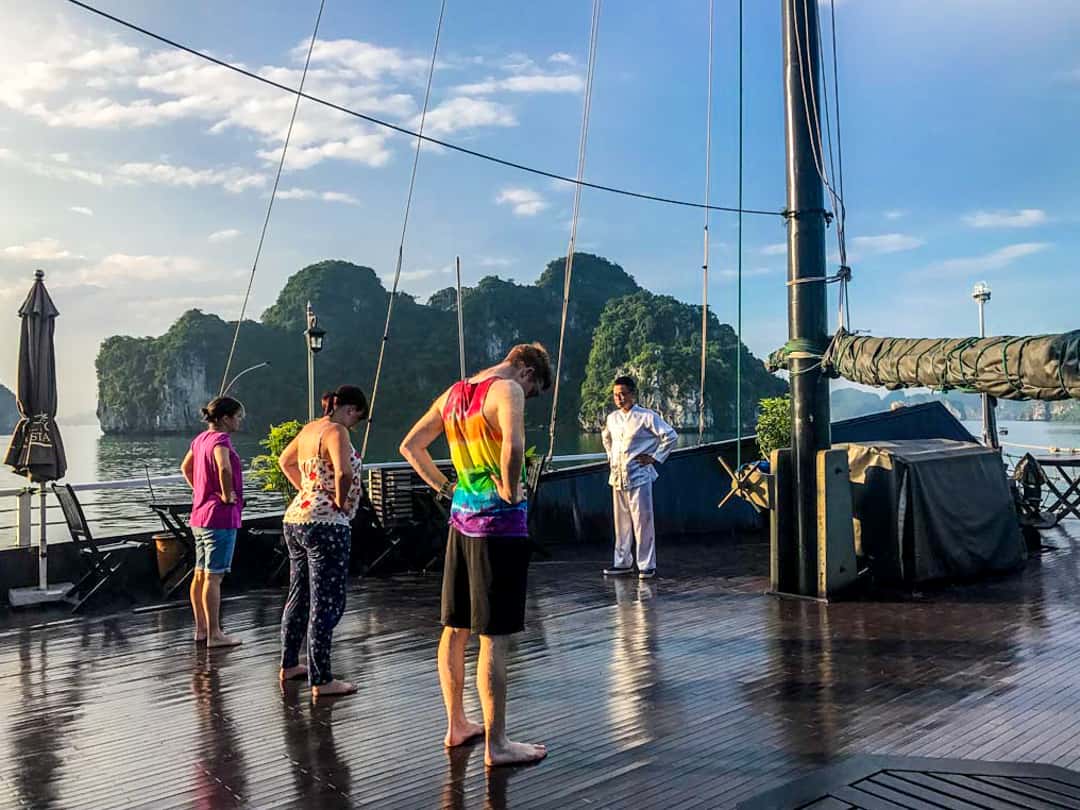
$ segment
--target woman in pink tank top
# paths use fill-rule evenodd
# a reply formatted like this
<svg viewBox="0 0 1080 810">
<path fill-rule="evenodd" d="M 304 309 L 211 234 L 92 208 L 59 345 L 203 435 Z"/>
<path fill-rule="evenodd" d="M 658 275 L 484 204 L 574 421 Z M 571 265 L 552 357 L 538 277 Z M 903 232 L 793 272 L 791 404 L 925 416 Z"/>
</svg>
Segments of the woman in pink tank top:
<svg viewBox="0 0 1080 810">
<path fill-rule="evenodd" d="M 217 397 L 201 410 L 209 429 L 195 437 L 181 465 L 181 471 L 193 490 L 192 510 L 189 522 L 195 541 L 195 568 L 189 593 L 195 618 L 195 640 L 211 647 L 234 646 L 241 642 L 225 634 L 220 627 L 220 588 L 223 577 L 230 569 L 243 506 L 242 464 L 229 436 L 241 427 L 244 416 L 243 404 L 230 397 Z"/>
</svg>

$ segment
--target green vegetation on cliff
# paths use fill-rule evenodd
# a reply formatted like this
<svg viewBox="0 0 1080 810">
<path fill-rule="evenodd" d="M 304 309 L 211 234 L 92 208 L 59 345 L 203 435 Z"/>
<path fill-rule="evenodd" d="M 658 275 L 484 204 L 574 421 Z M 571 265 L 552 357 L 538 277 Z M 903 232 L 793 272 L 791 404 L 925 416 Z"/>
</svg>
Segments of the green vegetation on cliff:
<svg viewBox="0 0 1080 810">
<path fill-rule="evenodd" d="M 640 403 L 658 411 L 675 426 L 685 429 L 698 425 L 701 351 L 701 309 L 667 296 L 659 296 L 644 290 L 606 302 L 596 328 L 581 390 L 580 421 L 583 427 L 598 430 L 610 408 L 611 382 L 618 374 L 631 374 L 638 382 Z M 705 422 L 707 429 L 721 433 L 735 433 L 736 346 L 742 354 L 742 422 L 744 431 L 754 427 L 759 399 L 786 393 L 787 383 L 773 376 L 738 340 L 733 329 L 709 313 L 706 361 Z"/>
<path fill-rule="evenodd" d="M 317 387 L 322 390 L 347 381 L 371 389 L 389 294 L 372 269 L 341 261 L 322 261 L 294 274 L 258 322 L 244 322 L 231 373 L 268 360 L 272 365 L 242 377 L 232 392 L 247 405 L 249 430 L 263 432 L 269 425 L 306 415 L 305 304 L 310 301 L 327 333 L 325 348 L 316 358 Z M 104 342 L 98 357 L 99 415 L 105 432 L 186 431 L 198 428 L 198 409 L 217 393 L 235 324 L 196 310 L 186 313 L 159 338 L 111 337 Z M 687 326 L 673 330 L 659 323 L 666 316 L 688 324 L 700 318 L 700 310 L 668 298 L 651 332 L 637 334 L 621 318 L 638 319 L 637 311 L 617 308 L 605 316 L 604 349 L 593 363 L 594 332 L 614 300 L 644 296 L 651 299 L 621 267 L 599 256 L 576 254 L 569 310 L 559 417 L 563 429 L 575 430 L 583 406 L 582 393 L 607 388 L 614 368 L 641 356 L 650 342 L 664 347 L 660 357 L 644 367 L 659 390 L 686 392 L 696 400 L 696 374 L 687 376 L 686 367 L 697 368 L 697 331 Z M 404 294 L 398 294 L 374 418 L 375 432 L 404 430 L 458 373 L 456 298 L 453 287 L 434 293 L 425 305 Z M 562 301 L 563 259 L 551 261 L 535 284 L 520 284 L 490 276 L 462 291 L 468 368 L 474 371 L 498 361 L 515 342 L 538 340 L 556 351 Z M 714 320 L 711 344 L 709 403 L 723 403 L 730 410 L 734 335 Z M 766 374 L 759 360 L 744 355 L 744 394 L 747 404 L 786 388 L 785 383 Z M 546 425 L 550 411 L 550 398 L 530 401 L 526 416 L 529 426 Z M 631 355 L 619 356 L 610 336 L 618 334 L 630 339 Z M 596 394 L 590 394 L 590 418 L 584 424 L 595 422 Z M 754 407 L 745 406 L 747 423 L 752 425 Z M 593 381 L 583 388 L 587 364 Z M 718 416 L 718 429 L 727 423 Z"/>
</svg>

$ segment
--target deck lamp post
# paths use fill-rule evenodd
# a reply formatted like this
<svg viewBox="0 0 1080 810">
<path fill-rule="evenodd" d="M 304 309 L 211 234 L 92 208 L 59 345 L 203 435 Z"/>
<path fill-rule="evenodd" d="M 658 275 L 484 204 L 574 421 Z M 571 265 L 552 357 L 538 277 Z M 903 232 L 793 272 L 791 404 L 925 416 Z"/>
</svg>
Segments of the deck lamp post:
<svg viewBox="0 0 1080 810">
<path fill-rule="evenodd" d="M 996 401 L 987 394 L 981 394 L 982 408 L 982 437 L 984 445 L 996 448 L 1000 447 L 997 433 L 996 422 Z M 991 300 L 991 289 L 989 284 L 983 280 L 975 284 L 971 295 L 978 305 L 979 321 L 979 337 L 983 339 L 986 335 L 985 322 L 985 304 Z"/>
<path fill-rule="evenodd" d="M 314 355 L 322 350 L 326 331 L 318 326 L 318 320 L 309 300 L 306 305 L 306 320 L 307 328 L 304 332 L 307 350 L 308 390 L 308 421 L 312 421 L 315 417 Z"/>
</svg>

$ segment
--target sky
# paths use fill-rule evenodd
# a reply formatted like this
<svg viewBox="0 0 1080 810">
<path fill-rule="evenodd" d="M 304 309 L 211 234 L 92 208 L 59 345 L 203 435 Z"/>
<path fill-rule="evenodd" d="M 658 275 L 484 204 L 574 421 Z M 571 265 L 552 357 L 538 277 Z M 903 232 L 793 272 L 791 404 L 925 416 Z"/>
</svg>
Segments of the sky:
<svg viewBox="0 0 1080 810">
<path fill-rule="evenodd" d="M 61 416 L 91 412 L 97 402 L 93 360 L 103 337 L 160 335 L 182 311 L 195 307 L 236 320 L 295 97 L 195 59 L 59 0 L 0 0 L 0 382 L 14 388 L 19 306 L 39 267 L 61 314 L 57 327 Z M 1075 146 L 1080 120 L 1080 5 L 1074 0 L 836 0 L 840 104 L 849 257 L 853 269 L 851 326 L 880 336 L 964 336 L 978 330 L 971 285 L 986 280 L 994 291 L 986 317 L 992 334 L 1054 333 L 1079 328 L 1080 165 Z M 577 159 L 591 3 L 554 0 L 540 4 L 449 0 L 443 27 L 425 131 L 438 138 L 571 176 Z M 705 193 L 708 1 L 605 3 L 600 22 L 585 177 L 598 183 L 700 202 Z M 374 267 L 390 286 L 416 141 L 302 100 L 248 311 L 254 317 L 273 302 L 288 275 L 315 261 L 335 257 Z M 528 284 L 567 247 L 573 194 L 566 185 L 435 147 L 422 150 L 404 253 L 403 290 L 421 299 L 452 283 L 452 259 L 460 255 L 466 285 L 493 274 Z M 411 128 L 419 119 L 440 2 L 327 1 L 305 88 L 310 93 Z M 99 8 L 290 86 L 298 85 L 318 2 L 99 0 Z M 648 289 L 700 303 L 703 212 L 584 190 L 577 247 L 615 260 Z M 785 201 L 780 2 L 744 3 L 744 205 L 779 212 Z M 780 217 L 745 216 L 743 224 L 743 340 L 761 358 L 786 340 L 785 231 Z M 738 192 L 738 29 L 736 0 L 715 0 L 710 196 L 715 205 L 734 205 Z M 730 213 L 710 218 L 710 304 L 722 322 L 736 324 L 737 221 Z M 835 271 L 835 234 L 830 229 L 830 273 Z"/>
</svg>

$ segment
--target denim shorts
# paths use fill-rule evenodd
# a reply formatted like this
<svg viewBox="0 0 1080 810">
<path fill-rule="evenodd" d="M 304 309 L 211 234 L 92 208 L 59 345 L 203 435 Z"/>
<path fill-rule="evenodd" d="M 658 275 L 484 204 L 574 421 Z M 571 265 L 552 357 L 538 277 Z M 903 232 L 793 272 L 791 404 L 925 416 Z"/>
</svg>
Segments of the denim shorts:
<svg viewBox="0 0 1080 810">
<path fill-rule="evenodd" d="M 192 527 L 195 540 L 195 568 L 207 571 L 212 574 L 222 574 L 230 571 L 237 535 L 237 529 L 222 529 L 198 528 Z"/>
</svg>

